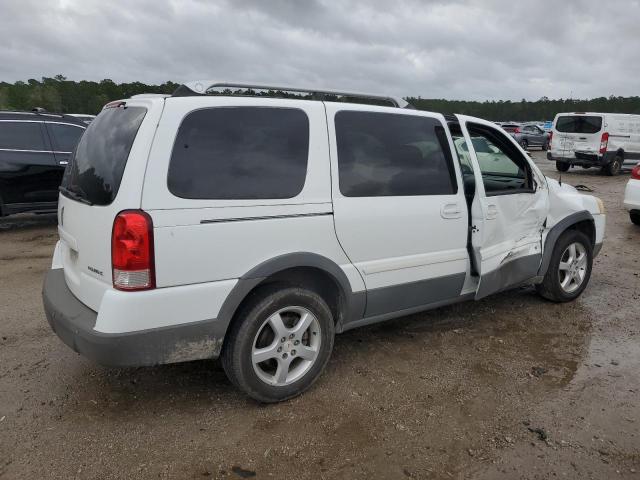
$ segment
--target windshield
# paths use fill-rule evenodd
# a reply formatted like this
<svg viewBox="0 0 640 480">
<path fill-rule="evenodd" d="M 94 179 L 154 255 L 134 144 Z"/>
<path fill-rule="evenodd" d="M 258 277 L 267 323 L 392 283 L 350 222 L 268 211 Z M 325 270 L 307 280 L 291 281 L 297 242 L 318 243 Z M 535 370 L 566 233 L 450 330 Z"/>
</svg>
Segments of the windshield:
<svg viewBox="0 0 640 480">
<path fill-rule="evenodd" d="M 146 107 L 126 107 L 106 108 L 91 122 L 76 148 L 63 179 L 61 191 L 66 195 L 72 198 L 96 205 L 108 205 L 115 199 L 120 185 L 130 150 L 139 128 L 146 113 Z"/>
<path fill-rule="evenodd" d="M 598 116 L 588 116 L 572 115 L 570 116 L 561 116 L 557 118 L 556 125 L 556 129 L 558 132 L 567 133 L 592 134 L 598 133 L 602 127 L 602 117 Z"/>
</svg>

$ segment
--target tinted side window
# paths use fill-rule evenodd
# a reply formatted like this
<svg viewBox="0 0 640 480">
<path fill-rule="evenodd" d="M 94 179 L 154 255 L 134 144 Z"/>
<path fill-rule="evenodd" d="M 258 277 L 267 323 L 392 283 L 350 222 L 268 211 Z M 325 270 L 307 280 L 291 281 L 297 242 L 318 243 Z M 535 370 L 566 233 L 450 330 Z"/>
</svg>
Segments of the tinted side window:
<svg viewBox="0 0 640 480">
<path fill-rule="evenodd" d="M 55 150 L 61 152 L 72 152 L 75 148 L 85 129 L 69 125 L 54 123 L 48 123 L 47 126 L 51 135 Z"/>
<path fill-rule="evenodd" d="M 0 122 L 0 148 L 6 149 L 27 150 L 49 150 L 46 146 L 42 134 L 41 126 L 39 122 L 18 122 Z"/>
<path fill-rule="evenodd" d="M 306 176 L 309 146 L 309 123 L 307 115 L 301 110 L 290 108 L 249 107 L 218 107 L 198 110 L 187 115 L 180 126 L 174 145 L 168 173 L 168 188 L 177 197 L 192 199 L 282 199 L 295 197 L 302 191 Z"/>
<path fill-rule="evenodd" d="M 453 194 L 458 190 L 453 169 L 450 149 L 441 123 L 435 119 L 410 115 L 373 112 L 341 111 L 335 115 L 335 122 L 338 156 L 340 192 L 345 196 L 353 197 L 440 195 Z"/>
</svg>

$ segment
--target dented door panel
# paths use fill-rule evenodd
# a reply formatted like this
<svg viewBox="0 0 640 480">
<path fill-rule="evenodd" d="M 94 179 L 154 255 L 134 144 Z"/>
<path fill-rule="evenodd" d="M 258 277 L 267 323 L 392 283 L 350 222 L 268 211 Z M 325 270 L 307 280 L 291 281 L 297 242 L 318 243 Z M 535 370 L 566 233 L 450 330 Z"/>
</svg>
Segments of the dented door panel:
<svg viewBox="0 0 640 480">
<path fill-rule="evenodd" d="M 537 273 L 542 257 L 542 234 L 549 209 L 549 196 L 545 178 L 514 140 L 501 133 L 488 122 L 458 116 L 467 143 L 471 146 L 470 155 L 477 187 L 471 210 L 472 216 L 472 227 L 471 241 L 475 264 L 480 277 L 475 298 L 480 298 L 520 283 L 534 277 Z M 511 142 L 522 156 L 520 160 L 529 172 L 531 188 L 522 188 L 522 194 L 511 190 L 502 192 L 487 192 L 483 180 L 483 171 L 480 166 L 477 149 L 482 147 L 477 140 L 473 143 L 467 123 L 479 125 L 502 137 L 495 137 L 505 142 Z M 487 171 L 487 159 L 483 158 L 484 171 Z"/>
</svg>

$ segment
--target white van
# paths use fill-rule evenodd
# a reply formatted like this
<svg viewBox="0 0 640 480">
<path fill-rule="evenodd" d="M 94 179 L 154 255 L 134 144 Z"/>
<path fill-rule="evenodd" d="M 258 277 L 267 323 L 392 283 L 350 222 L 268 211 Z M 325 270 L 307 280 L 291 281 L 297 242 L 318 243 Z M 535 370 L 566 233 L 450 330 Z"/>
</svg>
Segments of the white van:
<svg viewBox="0 0 640 480">
<path fill-rule="evenodd" d="M 556 169 L 565 173 L 571 166 L 578 165 L 584 168 L 599 167 L 608 175 L 617 175 L 623 166 L 632 167 L 640 160 L 640 115 L 603 113 L 594 113 L 577 112 L 557 114 L 554 120 L 547 158 L 556 162 Z"/>
<path fill-rule="evenodd" d="M 236 90 L 293 92 L 292 88 L 263 87 L 201 81 L 179 87 L 172 96 L 141 96 L 108 104 L 87 129 L 64 176 L 59 202 L 59 240 L 43 288 L 44 308 L 52 329 L 72 349 L 104 365 L 149 365 L 219 357 L 231 382 L 261 402 L 287 399 L 307 389 L 324 369 L 332 350 L 335 333 L 452 303 L 479 298 L 526 283 L 536 284 L 541 295 L 556 302 L 572 301 L 582 293 L 590 278 L 593 259 L 603 244 L 605 217 L 601 200 L 545 177 L 513 138 L 491 122 L 460 115 L 451 117 L 407 108 L 403 99 L 358 94 L 298 89 L 286 98 L 233 95 Z"/>
</svg>

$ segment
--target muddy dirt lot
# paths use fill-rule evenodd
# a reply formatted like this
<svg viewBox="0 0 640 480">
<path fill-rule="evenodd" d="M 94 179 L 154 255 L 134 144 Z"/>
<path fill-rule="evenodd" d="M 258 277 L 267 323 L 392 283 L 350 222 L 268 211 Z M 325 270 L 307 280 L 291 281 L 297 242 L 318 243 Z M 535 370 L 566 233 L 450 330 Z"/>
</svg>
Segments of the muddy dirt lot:
<svg viewBox="0 0 640 480">
<path fill-rule="evenodd" d="M 0 223 L 0 478 L 348 478 L 530 478 L 640 478 L 640 228 L 632 225 L 621 205 L 626 177 L 603 177 L 594 170 L 575 169 L 563 176 L 566 183 L 589 185 L 605 202 L 608 214 L 606 240 L 585 294 L 575 303 L 558 305 L 540 299 L 531 288 L 523 288 L 486 299 L 444 308 L 339 335 L 328 369 L 315 387 L 303 396 L 279 405 L 260 406 L 231 387 L 217 362 L 209 361 L 139 369 L 106 369 L 77 356 L 49 330 L 41 305 L 40 288 L 56 239 L 54 216 L 4 218 Z M 558 174 L 539 152 L 537 161 L 551 177 Z"/>
</svg>

